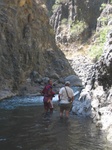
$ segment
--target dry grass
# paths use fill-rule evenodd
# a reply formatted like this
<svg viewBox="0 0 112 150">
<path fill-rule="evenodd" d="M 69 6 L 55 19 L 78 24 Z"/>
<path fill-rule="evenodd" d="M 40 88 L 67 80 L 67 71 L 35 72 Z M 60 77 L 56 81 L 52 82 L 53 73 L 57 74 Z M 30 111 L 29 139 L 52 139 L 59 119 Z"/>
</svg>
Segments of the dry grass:
<svg viewBox="0 0 112 150">
<path fill-rule="evenodd" d="M 87 45 L 81 45 L 73 43 L 74 44 L 67 45 L 69 46 L 61 45 L 59 46 L 62 51 L 65 55 L 66 58 L 70 60 L 70 59 L 74 59 L 74 57 L 80 56 L 84 56 L 89 57 L 88 52 L 89 47 L 90 45 L 85 44 Z"/>
</svg>

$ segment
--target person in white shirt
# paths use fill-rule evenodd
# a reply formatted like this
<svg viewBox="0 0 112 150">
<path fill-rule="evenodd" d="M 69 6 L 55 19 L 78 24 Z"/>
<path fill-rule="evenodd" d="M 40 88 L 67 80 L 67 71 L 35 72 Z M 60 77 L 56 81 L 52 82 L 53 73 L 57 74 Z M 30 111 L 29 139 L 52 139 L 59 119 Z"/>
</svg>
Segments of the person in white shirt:
<svg viewBox="0 0 112 150">
<path fill-rule="evenodd" d="M 74 93 L 72 89 L 71 87 L 70 89 L 70 82 L 68 81 L 65 82 L 65 87 L 62 87 L 59 92 L 59 95 L 58 95 L 60 106 L 59 104 L 60 108 L 60 118 L 63 118 L 63 112 L 65 111 L 66 118 L 70 117 L 69 116 L 69 113 L 72 103 L 74 99 Z M 69 99 L 70 97 L 71 101 L 69 103 Z"/>
</svg>

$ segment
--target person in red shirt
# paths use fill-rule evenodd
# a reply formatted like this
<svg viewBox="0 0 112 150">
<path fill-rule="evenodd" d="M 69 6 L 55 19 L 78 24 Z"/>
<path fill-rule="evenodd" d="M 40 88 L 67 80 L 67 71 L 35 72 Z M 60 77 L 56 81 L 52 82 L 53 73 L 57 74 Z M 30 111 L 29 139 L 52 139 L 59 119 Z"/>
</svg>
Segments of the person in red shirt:
<svg viewBox="0 0 112 150">
<path fill-rule="evenodd" d="M 52 80 L 48 80 L 48 84 L 46 85 L 42 91 L 43 97 L 44 95 L 43 101 L 44 103 L 45 115 L 47 115 L 50 109 L 50 114 L 54 113 L 53 112 L 53 105 L 52 98 L 54 97 L 55 93 L 52 89 Z"/>
</svg>

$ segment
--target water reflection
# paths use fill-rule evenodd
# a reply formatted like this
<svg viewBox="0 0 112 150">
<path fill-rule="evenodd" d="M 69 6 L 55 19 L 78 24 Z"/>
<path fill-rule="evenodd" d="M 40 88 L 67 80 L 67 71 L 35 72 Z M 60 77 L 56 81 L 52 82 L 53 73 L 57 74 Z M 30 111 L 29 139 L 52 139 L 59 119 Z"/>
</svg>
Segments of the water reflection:
<svg viewBox="0 0 112 150">
<path fill-rule="evenodd" d="M 69 120 L 64 119 L 62 120 L 59 119 L 59 112 L 56 101 L 54 100 L 55 105 L 55 110 L 52 117 L 47 119 L 43 119 L 43 110 L 44 112 L 42 100 L 40 97 L 40 101 L 37 101 L 37 97 L 36 99 L 32 98 L 34 100 L 28 100 L 31 98 L 25 98 L 22 99 L 18 97 L 18 99 L 12 99 L 0 102 L 0 150 L 17 150 L 21 149 L 26 150 L 94 150 L 111 150 L 111 146 L 106 140 L 103 133 L 98 129 L 92 123 L 90 119 L 78 117 L 74 115 L 71 114 Z M 12 107 L 14 109 L 11 109 L 11 105 Z"/>
</svg>

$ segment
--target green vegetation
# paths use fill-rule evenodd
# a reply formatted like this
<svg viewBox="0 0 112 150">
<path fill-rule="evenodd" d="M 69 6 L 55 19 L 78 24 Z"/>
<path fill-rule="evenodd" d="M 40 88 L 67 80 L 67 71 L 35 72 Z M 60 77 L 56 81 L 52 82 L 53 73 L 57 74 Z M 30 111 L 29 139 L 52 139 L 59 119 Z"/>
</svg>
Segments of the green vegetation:
<svg viewBox="0 0 112 150">
<path fill-rule="evenodd" d="M 98 20 L 99 21 L 100 21 L 102 26 L 106 26 L 108 22 L 108 18 L 107 17 L 103 17 Z"/>
<path fill-rule="evenodd" d="M 110 27 L 104 27 L 102 28 L 101 28 L 99 32 L 95 34 L 95 39 L 96 37 L 94 45 L 92 45 L 89 51 L 89 55 L 93 58 L 97 58 L 97 61 L 102 54 L 103 52 L 104 43 L 106 42 L 106 38 L 108 31 L 112 28 Z"/>
<path fill-rule="evenodd" d="M 56 0 L 55 2 L 56 4 L 63 3 L 67 2 L 67 0 Z"/>
<path fill-rule="evenodd" d="M 77 22 L 71 25 L 71 27 L 70 32 L 72 37 L 78 36 L 81 32 L 82 33 L 87 26 L 85 22 L 81 21 L 77 21 Z"/>
<path fill-rule="evenodd" d="M 101 44 L 99 45 L 95 45 L 91 46 L 91 48 L 89 52 L 90 57 L 94 59 L 95 58 L 98 60 L 100 56 L 101 56 L 103 51 L 103 46 L 105 45 Z"/>
<path fill-rule="evenodd" d="M 60 5 L 59 4 L 55 4 L 56 5 L 53 5 L 52 10 L 54 13 L 55 9 L 56 11 L 57 9 Z"/>
<path fill-rule="evenodd" d="M 61 21 L 61 24 L 67 24 L 68 22 L 67 18 L 63 18 Z"/>
<path fill-rule="evenodd" d="M 62 2 L 64 0 L 55 0 L 55 4 L 58 4 Z"/>
<path fill-rule="evenodd" d="M 112 14 L 109 14 L 107 18 L 107 16 L 105 17 L 101 17 L 96 20 L 99 22 L 100 22 L 101 26 L 107 26 L 107 25 L 109 21 L 110 19 L 111 21 L 112 15 Z"/>
<path fill-rule="evenodd" d="M 100 9 L 101 11 L 105 8 L 107 4 L 103 3 L 102 2 Z"/>
<path fill-rule="evenodd" d="M 49 31 L 50 34 L 55 36 L 55 35 L 54 31 L 51 27 Z"/>
<path fill-rule="evenodd" d="M 56 0 L 54 5 L 52 7 L 52 11 L 54 11 L 59 7 L 61 3 L 64 3 L 68 1 L 69 0 Z"/>
</svg>

